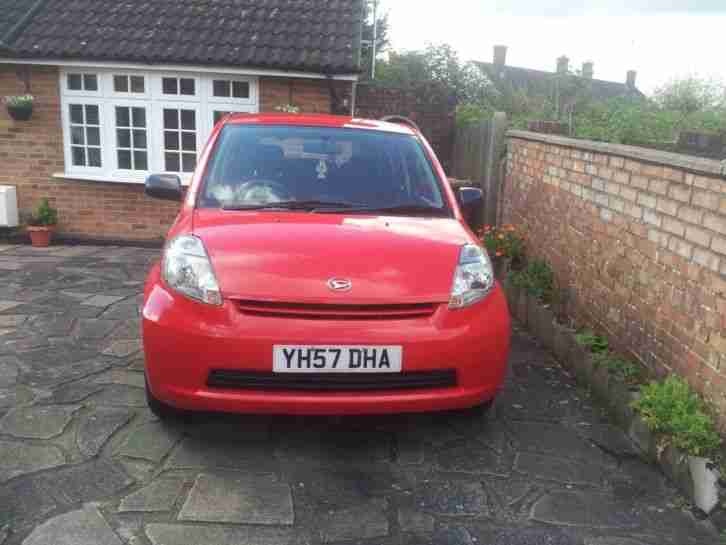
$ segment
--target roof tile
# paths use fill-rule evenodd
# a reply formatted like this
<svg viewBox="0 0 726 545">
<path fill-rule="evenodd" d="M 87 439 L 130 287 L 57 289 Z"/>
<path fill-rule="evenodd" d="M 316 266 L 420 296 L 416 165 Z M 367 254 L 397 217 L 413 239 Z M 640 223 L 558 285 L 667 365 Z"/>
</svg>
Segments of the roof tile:
<svg viewBox="0 0 726 545">
<path fill-rule="evenodd" d="M 337 73 L 349 73 L 358 71 L 356 50 L 361 20 L 362 0 L 46 0 L 45 4 L 11 45 L 20 56 L 39 58 L 178 63 L 198 63 L 300 70 Z M 0 0 L 0 36 L 9 17 L 2 7 L 30 3 L 30 0 Z"/>
</svg>

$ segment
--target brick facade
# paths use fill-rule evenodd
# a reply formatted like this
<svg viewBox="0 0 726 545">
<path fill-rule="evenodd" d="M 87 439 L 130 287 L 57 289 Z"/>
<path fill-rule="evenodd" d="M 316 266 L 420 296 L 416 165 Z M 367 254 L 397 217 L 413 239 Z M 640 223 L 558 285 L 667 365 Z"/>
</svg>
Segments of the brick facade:
<svg viewBox="0 0 726 545">
<path fill-rule="evenodd" d="M 646 365 L 654 374 L 679 373 L 711 402 L 719 413 L 722 429 L 726 431 L 726 180 L 719 172 L 719 162 L 703 160 L 688 161 L 685 157 L 614 145 L 590 145 L 574 140 L 517 132 L 511 133 L 503 198 L 503 221 L 526 225 L 530 234 L 529 251 L 551 263 L 569 315 L 580 326 L 588 325 L 607 335 L 616 349 Z"/>
<path fill-rule="evenodd" d="M 25 122 L 15 122 L 10 119 L 5 108 L 0 108 L 0 184 L 17 186 L 19 213 L 26 218 L 43 197 L 48 197 L 52 205 L 59 209 L 59 234 L 83 238 L 134 240 L 161 240 L 177 214 L 178 205 L 145 197 L 141 184 L 78 181 L 53 178 L 52 174 L 64 171 L 62 132 L 60 117 L 59 74 L 57 67 L 33 66 L 30 75 L 31 92 L 36 98 L 32 120 Z M 274 111 L 276 106 L 292 103 L 300 106 L 303 112 L 330 113 L 332 103 L 327 80 L 306 80 L 287 78 L 261 77 L 260 82 L 261 111 Z M 22 94 L 26 91 L 23 81 L 16 73 L 16 66 L 0 64 L 0 96 Z M 351 82 L 336 82 L 336 88 L 342 100 L 350 96 Z"/>
</svg>

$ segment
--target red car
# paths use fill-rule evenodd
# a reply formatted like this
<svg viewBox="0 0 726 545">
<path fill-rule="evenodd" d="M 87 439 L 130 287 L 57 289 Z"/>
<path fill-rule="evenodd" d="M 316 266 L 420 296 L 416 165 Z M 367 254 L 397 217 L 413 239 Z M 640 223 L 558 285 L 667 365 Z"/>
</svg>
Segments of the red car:
<svg viewBox="0 0 726 545">
<path fill-rule="evenodd" d="M 227 117 L 213 130 L 185 196 L 178 175 L 152 175 L 145 181 L 148 196 L 182 201 L 181 210 L 169 234 L 161 263 L 153 267 L 146 282 L 142 312 L 148 403 L 161 418 L 183 411 L 336 415 L 435 411 L 489 406 L 503 383 L 510 342 L 510 318 L 503 292 L 495 280 L 490 260 L 465 222 L 465 214 L 480 214 L 481 192 L 475 189 L 453 192 L 431 147 L 413 125 L 322 115 L 243 114 Z"/>
</svg>

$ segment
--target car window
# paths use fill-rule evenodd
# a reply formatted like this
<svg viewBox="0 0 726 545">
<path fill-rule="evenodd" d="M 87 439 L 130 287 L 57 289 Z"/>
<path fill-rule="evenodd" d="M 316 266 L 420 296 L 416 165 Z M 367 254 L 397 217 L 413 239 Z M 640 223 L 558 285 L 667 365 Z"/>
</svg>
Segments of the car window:
<svg viewBox="0 0 726 545">
<path fill-rule="evenodd" d="M 202 207 L 240 206 L 313 201 L 346 203 L 369 208 L 415 207 L 447 210 L 446 205 L 432 167 L 419 141 L 412 136 L 375 131 L 329 128 L 245 125 L 226 125 L 222 132 L 207 169 L 198 204 Z"/>
</svg>

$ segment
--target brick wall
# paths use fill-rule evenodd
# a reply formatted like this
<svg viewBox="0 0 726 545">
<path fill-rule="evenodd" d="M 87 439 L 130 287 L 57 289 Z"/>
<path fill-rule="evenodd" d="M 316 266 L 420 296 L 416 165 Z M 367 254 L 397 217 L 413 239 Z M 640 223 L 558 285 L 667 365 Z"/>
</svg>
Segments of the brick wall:
<svg viewBox="0 0 726 545">
<path fill-rule="evenodd" d="M 378 119 L 388 115 L 403 115 L 413 120 L 421 129 L 424 135 L 436 152 L 437 156 L 447 172 L 450 172 L 452 157 L 455 126 L 455 101 L 446 90 L 432 85 L 423 85 L 418 88 L 394 88 L 367 83 L 358 85 L 356 96 L 356 115 L 360 117 Z"/>
<path fill-rule="evenodd" d="M 20 217 L 27 217 L 43 197 L 48 197 L 52 205 L 59 210 L 59 233 L 66 236 L 130 240 L 155 240 L 163 237 L 176 215 L 179 205 L 146 197 L 140 184 L 77 181 L 53 178 L 51 174 L 63 172 L 64 164 L 57 67 L 32 67 L 30 80 L 32 93 L 36 98 L 32 120 L 25 122 L 15 122 L 10 119 L 5 108 L 0 106 L 0 185 L 17 185 Z M 299 80 L 261 77 L 261 111 L 273 111 L 276 106 L 293 102 L 306 112 L 330 112 L 331 102 L 327 80 Z M 0 64 L 0 96 L 23 94 L 25 90 L 23 81 L 16 76 L 16 66 Z M 350 95 L 351 84 L 347 82 L 335 82 L 342 100 Z"/>
<path fill-rule="evenodd" d="M 657 374 L 672 372 L 682 375 L 718 409 L 722 427 L 726 431 L 726 180 L 720 162 L 624 146 L 584 142 L 560 137 L 510 131 L 507 172 L 503 194 L 503 221 L 527 225 L 531 239 L 528 248 L 536 255 L 547 259 L 555 270 L 557 282 L 567 300 L 567 310 L 579 326 L 588 325 L 606 334 L 617 349 L 641 362 Z"/>
</svg>

